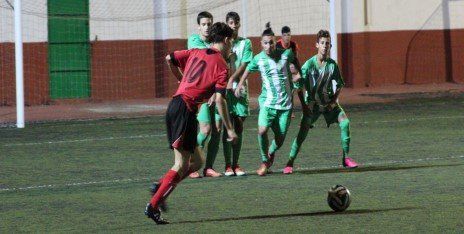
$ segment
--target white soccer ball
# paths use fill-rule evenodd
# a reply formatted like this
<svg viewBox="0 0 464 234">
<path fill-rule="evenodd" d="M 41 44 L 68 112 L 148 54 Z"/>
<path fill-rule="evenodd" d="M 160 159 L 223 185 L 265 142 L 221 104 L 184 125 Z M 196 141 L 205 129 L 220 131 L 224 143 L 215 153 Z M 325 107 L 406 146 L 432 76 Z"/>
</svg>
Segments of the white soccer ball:
<svg viewBox="0 0 464 234">
<path fill-rule="evenodd" d="M 346 210 L 349 206 L 351 202 L 351 195 L 349 190 L 345 187 L 341 185 L 335 185 L 328 191 L 328 195 L 327 200 L 328 204 L 334 211 L 339 212 Z"/>
</svg>

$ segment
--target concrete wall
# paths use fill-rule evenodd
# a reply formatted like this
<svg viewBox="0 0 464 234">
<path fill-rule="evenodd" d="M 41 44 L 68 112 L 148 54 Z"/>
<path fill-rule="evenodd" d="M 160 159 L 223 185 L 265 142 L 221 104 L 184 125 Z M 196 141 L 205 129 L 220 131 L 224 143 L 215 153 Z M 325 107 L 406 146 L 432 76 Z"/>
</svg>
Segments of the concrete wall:
<svg viewBox="0 0 464 234">
<path fill-rule="evenodd" d="M 241 33 L 252 39 L 254 52 L 259 53 L 259 37 L 266 22 L 270 21 L 276 33 L 280 35 L 280 28 L 285 25 L 290 26 L 294 35 L 293 39 L 301 45 L 300 60 L 304 61 L 314 54 L 315 33 L 320 29 L 329 27 L 329 2 L 322 0 L 297 0 L 291 1 L 269 0 L 234 0 L 194 0 L 139 0 L 135 1 L 117 0 L 90 0 L 90 40 L 92 47 L 92 99 L 105 100 L 165 97 L 170 95 L 177 89 L 177 84 L 165 67 L 163 56 L 168 52 L 185 48 L 187 36 L 197 31 L 196 16 L 201 10 L 211 11 L 217 21 L 224 21 L 227 11 L 237 11 L 242 17 Z M 464 39 L 464 0 L 387 0 L 338 0 L 336 19 L 338 43 L 338 60 L 341 66 L 343 75 L 349 87 L 379 86 L 392 84 L 417 83 L 464 82 Z M 23 0 L 23 26 L 25 69 L 26 103 L 31 105 L 49 103 L 48 91 L 47 0 Z M 0 105 L 11 105 L 14 101 L 14 39 L 13 12 L 5 0 L 0 0 Z M 260 79 L 252 79 L 250 85 L 253 93 L 259 93 Z"/>
</svg>

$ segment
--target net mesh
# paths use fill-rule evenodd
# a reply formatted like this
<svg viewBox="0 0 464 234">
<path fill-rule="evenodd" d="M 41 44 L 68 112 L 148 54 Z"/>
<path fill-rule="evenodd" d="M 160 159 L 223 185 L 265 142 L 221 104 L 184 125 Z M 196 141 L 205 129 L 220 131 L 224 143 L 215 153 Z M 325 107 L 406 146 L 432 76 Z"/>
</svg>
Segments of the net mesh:
<svg viewBox="0 0 464 234">
<path fill-rule="evenodd" d="M 202 11 L 208 11 L 214 15 L 214 21 L 224 21 L 228 11 L 236 11 L 241 15 L 242 21 L 241 34 L 252 39 L 254 52 L 259 51 L 258 38 L 262 31 L 266 22 L 270 21 L 278 35 L 282 26 L 287 25 L 291 27 L 293 35 L 307 35 L 329 25 L 328 2 L 323 0 L 306 0 L 294 1 L 290 4 L 283 1 L 256 1 L 220 0 L 216 1 L 200 0 L 190 1 L 182 0 L 164 1 L 142 0 L 134 1 L 113 0 L 22 0 L 22 10 L 26 122 L 71 119 L 89 119 L 107 117 L 128 117 L 161 113 L 169 97 L 175 92 L 177 84 L 168 71 L 163 58 L 170 51 L 186 48 L 186 38 L 197 31 L 196 15 Z M 13 0 L 0 0 L 0 98 L 1 124 L 15 123 L 15 108 L 14 22 Z M 249 86 L 256 86 L 252 92 L 257 93 L 259 83 L 253 83 Z M 297 42 L 304 43 L 303 37 L 295 36 Z"/>
</svg>

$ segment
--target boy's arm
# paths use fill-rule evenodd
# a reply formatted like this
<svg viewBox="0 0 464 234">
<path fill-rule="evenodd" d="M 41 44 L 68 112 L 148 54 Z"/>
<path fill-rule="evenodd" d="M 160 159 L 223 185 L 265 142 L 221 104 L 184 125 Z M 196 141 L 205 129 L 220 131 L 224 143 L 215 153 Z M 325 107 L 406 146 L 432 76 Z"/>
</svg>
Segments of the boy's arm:
<svg viewBox="0 0 464 234">
<path fill-rule="evenodd" d="M 223 92 L 216 92 L 216 101 L 215 99 L 217 109 L 222 119 L 228 135 L 228 139 L 227 140 L 234 143 L 237 141 L 238 137 L 231 122 L 227 106 L 227 102 L 225 98 L 224 97 Z"/>
<path fill-rule="evenodd" d="M 237 69 L 236 69 L 234 73 L 230 76 L 227 87 L 230 88 L 232 88 L 232 83 L 237 80 L 240 79 L 240 75 L 242 75 L 246 68 L 248 64 L 249 63 L 244 63 Z"/>
<path fill-rule="evenodd" d="M 252 61 L 253 57 L 252 47 L 251 42 L 249 39 L 246 39 L 245 44 L 243 51 L 243 54 L 241 60 L 241 64 L 234 72 L 229 79 L 229 83 L 228 86 L 229 88 L 232 87 L 232 83 L 235 81 L 240 79 L 240 77 L 244 72 L 249 63 Z"/>
<path fill-rule="evenodd" d="M 183 76 L 181 71 L 180 71 L 179 67 L 174 64 L 176 63 L 175 61 L 172 55 L 173 54 L 168 54 L 170 55 L 167 55 L 165 59 L 166 59 L 166 63 L 167 63 L 171 72 L 176 78 L 179 81 L 181 81 Z"/>
<path fill-rule="evenodd" d="M 243 84 L 247 78 L 250 72 L 249 70 L 245 69 L 245 70 L 242 75 L 235 91 L 235 95 L 236 97 L 240 97 L 241 95 L 241 89 L 243 88 Z"/>
</svg>

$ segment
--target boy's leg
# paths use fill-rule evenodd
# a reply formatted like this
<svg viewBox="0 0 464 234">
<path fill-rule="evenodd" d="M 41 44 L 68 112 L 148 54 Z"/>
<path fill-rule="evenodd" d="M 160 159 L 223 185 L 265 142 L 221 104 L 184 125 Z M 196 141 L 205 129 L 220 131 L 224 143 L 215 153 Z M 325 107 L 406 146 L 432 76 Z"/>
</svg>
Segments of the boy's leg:
<svg viewBox="0 0 464 234">
<path fill-rule="evenodd" d="M 262 164 L 261 165 L 257 172 L 258 175 L 263 176 L 266 174 L 270 165 L 268 154 L 269 148 L 269 142 L 267 132 L 276 117 L 276 110 L 269 108 L 265 107 L 261 107 L 259 114 L 258 121 L 258 141 L 260 148 L 260 152 Z"/>
<path fill-rule="evenodd" d="M 197 119 L 199 123 L 200 130 L 197 136 L 197 142 L 199 146 L 203 149 L 206 143 L 207 139 L 211 132 L 211 116 L 209 104 L 205 103 L 203 104 L 202 104 L 198 113 Z"/>
<path fill-rule="evenodd" d="M 273 140 L 269 150 L 269 166 L 272 166 L 275 156 L 275 152 L 282 146 L 286 136 L 287 131 L 291 121 L 291 115 L 292 111 L 291 109 L 289 110 L 279 110 L 278 118 L 276 120 L 273 124 L 272 127 L 273 133 L 274 131 L 275 136 L 274 140 Z"/>
<path fill-rule="evenodd" d="M 215 124 L 213 126 L 211 130 L 211 136 L 209 144 L 207 146 L 206 158 L 206 162 L 205 167 L 203 172 L 204 176 L 211 177 L 217 177 L 221 176 L 221 174 L 213 170 L 213 165 L 217 155 L 219 148 L 220 141 L 221 137 L 222 125 L 222 121 L 219 114 L 217 113 L 216 108 L 217 107 L 214 107 L 214 111 L 212 111 L 211 120 L 215 120 Z"/>
<path fill-rule="evenodd" d="M 350 149 L 350 122 L 347 116 L 342 108 L 337 104 L 333 109 L 328 112 L 324 114 L 325 119 L 328 126 L 333 123 L 338 123 L 341 131 L 341 136 L 340 134 L 342 149 L 342 163 L 344 167 L 351 168 L 355 168 L 359 165 L 351 158 L 348 156 Z"/>
<path fill-rule="evenodd" d="M 267 132 L 276 117 L 276 110 L 269 108 L 265 107 L 261 107 L 258 118 L 258 141 L 260 148 L 261 161 L 264 163 L 267 163 L 269 159 L 268 160 L 269 142 Z"/>
<path fill-rule="evenodd" d="M 235 168 L 238 166 L 238 161 L 239 159 L 242 146 L 243 138 L 243 125 L 246 118 L 247 117 L 242 117 L 236 116 L 234 122 L 235 123 L 234 127 L 236 132 L 238 136 L 238 142 L 237 140 L 236 144 L 232 145 L 232 154 L 233 158 L 232 163 L 232 167 Z"/>
<path fill-rule="evenodd" d="M 302 144 L 306 138 L 310 128 L 312 128 L 314 123 L 316 122 L 320 115 L 320 113 L 316 111 L 313 114 L 309 115 L 305 115 L 303 114 L 300 124 L 300 128 L 298 132 L 297 137 L 292 141 L 291 150 L 289 156 L 289 160 L 286 166 L 293 167 L 293 163 L 299 152 L 302 145 Z"/>
</svg>

